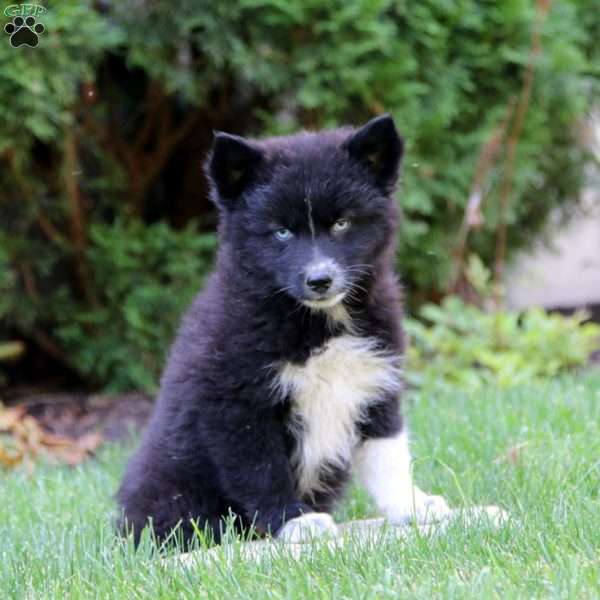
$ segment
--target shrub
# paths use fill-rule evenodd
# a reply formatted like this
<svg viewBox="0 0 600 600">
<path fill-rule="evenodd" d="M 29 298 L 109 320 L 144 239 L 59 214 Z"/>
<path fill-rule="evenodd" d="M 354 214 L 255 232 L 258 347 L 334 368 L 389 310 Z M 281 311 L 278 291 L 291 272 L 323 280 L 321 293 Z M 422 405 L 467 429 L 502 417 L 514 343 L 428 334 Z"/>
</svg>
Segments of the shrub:
<svg viewBox="0 0 600 600">
<path fill-rule="evenodd" d="M 73 368 L 92 383 L 103 386 L 109 390 L 140 389 L 152 391 L 157 384 L 164 357 L 181 313 L 198 290 L 212 260 L 216 238 L 211 234 L 199 235 L 192 225 L 177 232 L 164 223 L 147 225 L 135 220 L 118 220 L 111 225 L 96 223 L 90 229 L 90 244 L 86 254 L 90 270 L 89 288 L 92 299 L 73 297 L 65 287 L 52 288 L 50 298 L 39 294 L 26 297 L 23 307 L 14 306 L 13 311 L 24 334 L 35 341 L 40 327 L 48 330 L 59 350 L 58 358 Z"/>
<path fill-rule="evenodd" d="M 0 43 L 0 234 L 8 263 L 0 268 L 12 282 L 0 332 L 17 332 L 101 384 L 119 388 L 150 384 L 146 374 L 125 374 L 116 365 L 141 351 L 147 374 L 153 371 L 174 324 L 161 323 L 153 336 L 147 333 L 156 323 L 156 312 L 141 305 L 162 306 L 152 289 L 138 289 L 135 282 L 160 282 L 139 255 L 136 274 L 112 255 L 111 247 L 122 248 L 133 217 L 139 244 L 153 243 L 140 229 L 165 220 L 175 231 L 196 218 L 207 232 L 214 220 L 200 168 L 215 128 L 246 134 L 286 132 L 299 127 L 320 127 L 362 121 L 385 110 L 392 112 L 408 142 L 400 198 L 404 211 L 398 259 L 413 300 L 441 297 L 451 280 L 452 255 L 481 148 L 493 136 L 521 91 L 523 72 L 531 60 L 530 41 L 536 14 L 545 1 L 479 2 L 475 0 L 406 2 L 349 0 L 321 1 L 246 0 L 208 3 L 114 2 L 86 0 L 77 3 L 49 2 L 40 46 L 24 51 Z M 512 191 L 504 218 L 498 210 L 505 145 L 485 180 L 484 224 L 469 242 L 488 264 L 492 260 L 497 224 L 506 220 L 510 250 L 514 252 L 531 242 L 555 208 L 567 215 L 575 211 L 588 157 L 579 140 L 578 128 L 598 90 L 598 20 L 592 0 L 554 2 L 541 30 L 541 53 L 533 57 L 535 72 L 533 92 L 518 145 Z M 150 250 L 163 265 L 178 258 L 164 246 Z M 201 260 L 192 279 L 209 269 L 209 260 Z M 82 341 L 88 327 L 94 330 L 89 351 Z M 194 248 L 193 235 L 187 232 L 183 246 Z M 124 299 L 138 307 L 121 314 Z M 163 225 L 161 236 L 181 239 Z M 162 319 L 176 319 L 175 308 Z"/>
<path fill-rule="evenodd" d="M 426 304 L 419 311 L 420 320 L 406 319 L 406 328 L 409 339 L 407 358 L 407 381 L 414 386 L 429 389 L 454 385 L 467 389 L 476 389 L 486 384 L 505 388 L 554 376 L 574 368 L 586 365 L 592 353 L 600 348 L 600 326 L 586 321 L 587 315 L 582 311 L 570 316 L 547 312 L 540 308 L 531 308 L 520 312 L 492 307 L 490 278 L 478 259 L 471 258 L 468 274 L 474 288 L 485 295 L 483 302 L 487 309 L 468 303 L 456 296 L 447 296 L 440 305 Z"/>
</svg>

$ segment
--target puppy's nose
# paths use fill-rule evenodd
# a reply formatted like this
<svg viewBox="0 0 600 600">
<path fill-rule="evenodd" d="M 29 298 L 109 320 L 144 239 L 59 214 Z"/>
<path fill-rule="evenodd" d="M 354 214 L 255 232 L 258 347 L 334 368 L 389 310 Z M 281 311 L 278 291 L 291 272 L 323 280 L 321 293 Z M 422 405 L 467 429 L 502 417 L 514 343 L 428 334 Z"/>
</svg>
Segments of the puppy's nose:
<svg viewBox="0 0 600 600">
<path fill-rule="evenodd" d="M 324 271 L 312 273 L 306 277 L 306 284 L 309 289 L 315 292 L 319 293 L 323 293 L 327 291 L 331 286 L 332 282 L 332 276 L 327 272 Z"/>
</svg>

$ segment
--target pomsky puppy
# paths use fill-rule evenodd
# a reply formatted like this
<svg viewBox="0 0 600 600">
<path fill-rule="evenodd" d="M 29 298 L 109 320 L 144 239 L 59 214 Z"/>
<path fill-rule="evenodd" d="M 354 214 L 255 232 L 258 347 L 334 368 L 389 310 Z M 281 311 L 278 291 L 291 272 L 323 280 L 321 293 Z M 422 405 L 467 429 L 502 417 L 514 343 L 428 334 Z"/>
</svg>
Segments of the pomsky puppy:
<svg viewBox="0 0 600 600">
<path fill-rule="evenodd" d="M 442 497 L 426 495 L 412 484 L 407 434 L 399 408 L 403 346 L 400 291 L 393 265 L 398 211 L 393 195 L 404 145 L 390 116 L 375 118 L 359 129 L 349 128 L 253 140 L 217 132 L 206 169 L 220 216 L 219 247 L 215 270 L 185 316 L 169 356 L 155 410 L 140 448 L 129 464 L 118 495 L 123 514 L 123 524 L 137 537 L 150 522 L 158 539 L 164 539 L 177 525 L 187 542 L 194 536 L 194 523 L 220 541 L 224 518 L 234 514 L 237 525 L 294 542 L 337 529 L 330 512 L 353 471 L 385 517 L 395 525 L 416 518 L 444 516 L 449 510 Z"/>
</svg>

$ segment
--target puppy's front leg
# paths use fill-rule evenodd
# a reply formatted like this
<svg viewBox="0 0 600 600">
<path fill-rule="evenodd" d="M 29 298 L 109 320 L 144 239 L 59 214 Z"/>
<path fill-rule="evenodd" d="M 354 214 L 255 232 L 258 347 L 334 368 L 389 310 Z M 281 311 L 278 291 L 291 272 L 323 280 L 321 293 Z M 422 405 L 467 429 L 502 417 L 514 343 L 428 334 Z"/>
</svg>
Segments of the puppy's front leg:
<svg viewBox="0 0 600 600">
<path fill-rule="evenodd" d="M 336 527 L 330 515 L 323 513 L 316 513 L 297 496 L 291 467 L 288 460 L 281 425 L 274 416 L 272 411 L 266 408 L 249 411 L 233 403 L 227 405 L 223 402 L 213 413 L 215 420 L 210 429 L 211 448 L 221 484 L 227 496 L 243 509 L 244 516 L 253 523 L 259 533 L 270 533 L 286 541 L 298 542 L 326 533 L 335 533 Z"/>
<path fill-rule="evenodd" d="M 401 431 L 392 437 L 367 439 L 356 452 L 354 466 L 359 479 L 373 498 L 379 510 L 392 524 L 403 524 L 414 518 L 420 524 L 447 518 L 451 512 L 445 500 L 440 496 L 431 496 L 426 494 L 413 484 L 410 468 L 410 455 L 406 431 Z"/>
</svg>

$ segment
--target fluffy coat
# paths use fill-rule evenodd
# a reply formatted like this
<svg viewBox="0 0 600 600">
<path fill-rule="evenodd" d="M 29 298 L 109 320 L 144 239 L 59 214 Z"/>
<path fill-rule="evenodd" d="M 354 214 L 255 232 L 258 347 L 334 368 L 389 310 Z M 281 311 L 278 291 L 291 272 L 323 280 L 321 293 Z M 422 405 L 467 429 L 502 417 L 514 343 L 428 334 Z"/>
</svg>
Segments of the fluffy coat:
<svg viewBox="0 0 600 600">
<path fill-rule="evenodd" d="M 400 362 L 403 350 L 400 292 L 393 266 L 398 211 L 393 196 L 403 144 L 390 117 L 383 115 L 357 130 L 348 128 L 252 141 L 218 132 L 206 169 L 212 184 L 212 197 L 220 212 L 219 247 L 215 271 L 186 314 L 168 358 L 155 410 L 140 448 L 129 463 L 118 495 L 126 525 L 137 536 L 150 521 L 157 536 L 164 539 L 177 525 L 187 541 L 193 536 L 192 518 L 219 541 L 224 517 L 233 513 L 241 529 L 253 525 L 258 534 L 279 534 L 286 522 L 316 512 L 329 512 L 341 494 L 357 459 L 368 465 L 365 474 L 382 472 L 380 449 L 365 459 L 365 451 L 379 440 L 397 445 L 401 480 L 404 508 L 411 493 L 408 452 L 400 414 Z M 378 489 L 384 484 L 366 480 L 367 487 Z"/>
</svg>

